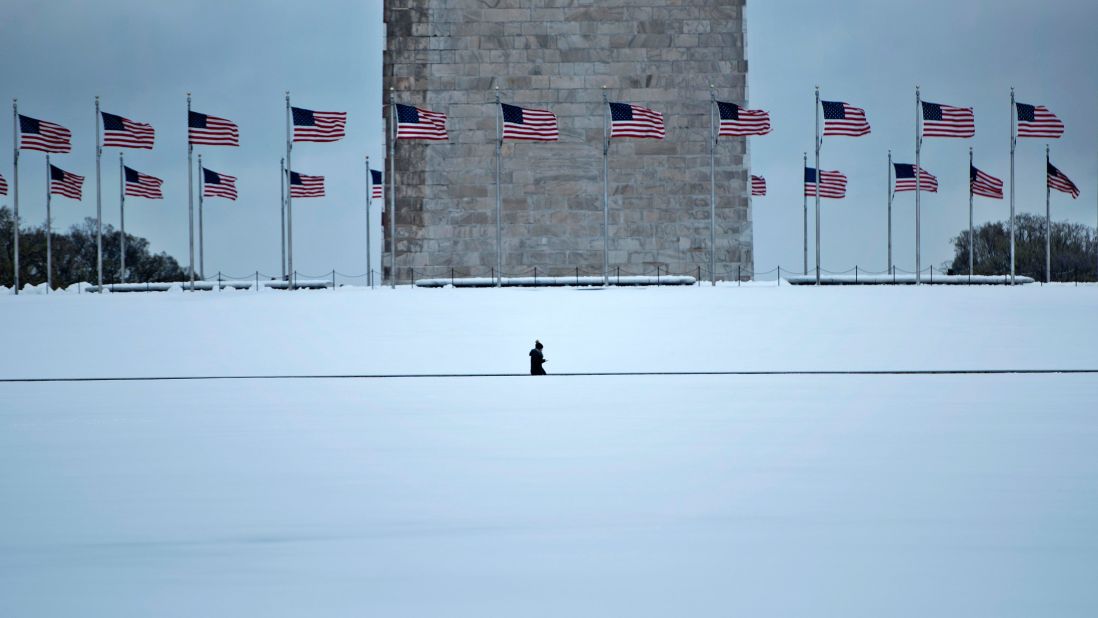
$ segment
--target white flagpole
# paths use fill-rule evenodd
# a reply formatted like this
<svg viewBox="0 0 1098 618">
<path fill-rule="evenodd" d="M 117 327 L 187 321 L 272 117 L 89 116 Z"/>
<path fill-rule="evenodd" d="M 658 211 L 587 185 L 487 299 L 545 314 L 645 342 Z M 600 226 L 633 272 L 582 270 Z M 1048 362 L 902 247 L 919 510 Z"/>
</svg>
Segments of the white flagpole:
<svg viewBox="0 0 1098 618">
<path fill-rule="evenodd" d="M 290 182 L 293 173 L 291 159 L 292 139 L 290 94 L 287 90 L 285 94 L 286 110 L 286 181 L 287 185 L 286 198 L 286 228 L 287 236 L 286 243 L 288 290 L 294 290 L 294 275 L 292 249 L 292 186 Z"/>
<path fill-rule="evenodd" d="M 189 277 L 192 293 L 195 289 L 194 232 L 193 191 L 193 164 L 192 160 L 193 152 L 193 146 L 188 136 L 187 145 L 188 187 L 188 209 L 189 255 Z M 188 127 L 189 127 L 191 107 L 191 93 L 187 92 Z"/>
<path fill-rule="evenodd" d="M 1048 182 L 1048 167 L 1050 163 L 1050 154 L 1048 144 L 1046 144 L 1046 219 L 1045 238 L 1046 268 L 1046 283 L 1051 283 L 1051 229 L 1050 206 L 1050 199 L 1051 189 Z"/>
<path fill-rule="evenodd" d="M 17 106 L 17 99 L 13 98 L 13 201 L 14 215 L 13 270 L 13 291 L 16 296 L 19 292 L 19 227 L 20 223 L 19 212 L 19 175 L 18 171 L 19 151 L 19 140 L 20 136 Z"/>
<path fill-rule="evenodd" d="M 285 157 L 280 160 L 280 216 L 281 238 L 280 244 L 281 254 L 281 266 L 282 280 L 286 280 L 287 275 L 286 264 L 286 183 L 287 177 L 285 163 Z"/>
<path fill-rule="evenodd" d="M 100 124 L 101 118 L 99 100 L 99 96 L 95 96 L 95 117 L 96 131 L 95 135 L 96 145 L 96 188 L 97 240 L 97 277 L 98 291 L 102 294 L 103 278 L 102 221 L 101 209 L 102 211 L 101 186 L 101 158 L 102 152 Z"/>
<path fill-rule="evenodd" d="M 199 277 L 204 280 L 204 220 L 203 216 L 204 208 L 204 173 L 202 163 L 202 155 L 198 154 L 199 181 L 198 202 L 198 219 L 199 225 L 198 229 L 199 249 Z"/>
<path fill-rule="evenodd" d="M 388 224 L 390 252 L 390 281 L 392 290 L 396 288 L 396 265 L 395 261 L 396 249 L 396 235 L 395 230 L 396 226 L 395 209 L 395 156 L 396 126 L 397 115 L 394 101 L 395 95 L 395 87 L 390 87 L 389 105 L 390 119 L 388 136 L 389 140 L 389 161 L 390 167 L 389 182 L 390 186 L 389 201 L 389 218 Z"/>
<path fill-rule="evenodd" d="M 124 212 L 125 192 L 125 170 L 123 154 L 120 150 L 119 154 L 120 174 L 120 182 L 119 184 L 120 196 L 120 269 L 119 278 L 121 283 L 126 283 L 125 250 L 126 245 L 125 238 Z"/>
<path fill-rule="evenodd" d="M 47 294 L 52 288 L 52 250 L 51 239 L 52 235 L 51 214 L 51 201 L 52 197 L 50 189 L 51 188 L 50 157 L 48 153 L 46 155 L 46 233 L 47 257 Z"/>
<path fill-rule="evenodd" d="M 496 261 L 497 287 L 502 286 L 502 218 L 501 195 L 501 153 L 503 140 L 502 133 L 502 110 L 499 89 L 496 85 L 495 90 L 497 139 L 495 151 L 496 159 L 496 232 Z"/>
<path fill-rule="evenodd" d="M 1012 86 L 1010 101 L 1010 222 L 1010 281 L 1011 285 L 1015 285 L 1015 153 L 1017 141 L 1016 130 L 1016 112 L 1014 88 Z"/>
<path fill-rule="evenodd" d="M 969 283 L 971 283 L 971 279 L 974 273 L 974 246 L 973 203 L 973 194 L 971 176 L 971 172 L 973 165 L 973 149 L 970 145 L 969 151 L 970 157 L 970 168 L 969 173 L 970 177 L 969 188 L 969 266 Z"/>
<path fill-rule="evenodd" d="M 916 285 L 921 284 L 921 172 L 921 128 L 922 116 L 920 88 L 916 85 L 916 160 L 915 164 L 916 194 Z"/>
<path fill-rule="evenodd" d="M 808 246 L 807 242 L 808 226 L 808 218 L 807 195 L 802 188 L 803 208 L 803 265 L 804 275 L 808 276 L 807 262 L 808 264 Z M 802 179 L 807 168 L 807 152 L 803 152 Z"/>
<path fill-rule="evenodd" d="M 371 236 L 371 217 L 372 195 L 372 176 L 369 164 L 369 156 L 365 155 L 365 162 L 366 184 L 366 242 L 367 264 L 367 284 L 371 289 L 373 286 L 372 259 Z"/>
<path fill-rule="evenodd" d="M 603 212 L 604 217 L 603 224 L 603 266 L 604 286 L 608 286 L 609 282 L 609 266 L 608 251 L 609 245 L 608 238 L 609 234 L 608 199 L 608 172 L 609 130 L 610 117 L 608 97 L 606 91 L 606 86 L 602 86 L 604 114 L 603 181 L 604 179 Z"/>
<path fill-rule="evenodd" d="M 893 179 L 892 177 L 894 168 L 892 163 L 891 150 L 888 150 L 888 163 L 887 186 L 888 191 L 887 200 L 888 207 L 887 210 L 887 240 L 888 274 L 892 274 L 893 266 L 892 241 L 892 225 Z"/>
<path fill-rule="evenodd" d="M 715 232 L 716 222 L 715 211 L 716 207 L 715 176 L 715 158 L 718 136 L 715 117 L 717 105 L 715 95 L 714 85 L 710 84 L 711 103 L 710 108 L 710 128 L 711 132 L 710 147 L 710 262 L 709 266 L 711 285 L 716 286 L 716 236 Z M 750 194 L 750 174 L 748 181 Z"/>
<path fill-rule="evenodd" d="M 819 86 L 816 86 L 815 93 L 815 102 L 814 111 L 816 124 L 815 145 L 815 227 L 816 238 L 815 240 L 816 266 L 816 281 L 815 283 L 818 287 L 821 283 L 820 250 L 820 238 L 821 234 L 820 217 L 820 186 L 822 179 L 822 174 L 820 170 L 820 152 L 822 139 L 820 135 L 820 120 L 819 111 L 820 105 Z"/>
</svg>

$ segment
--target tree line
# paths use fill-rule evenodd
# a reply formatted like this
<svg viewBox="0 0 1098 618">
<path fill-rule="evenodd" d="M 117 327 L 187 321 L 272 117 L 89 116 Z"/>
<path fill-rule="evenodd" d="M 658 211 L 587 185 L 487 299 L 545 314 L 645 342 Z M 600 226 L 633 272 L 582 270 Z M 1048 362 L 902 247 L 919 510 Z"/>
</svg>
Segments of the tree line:
<svg viewBox="0 0 1098 618">
<path fill-rule="evenodd" d="M 1051 225 L 1051 270 L 1053 280 L 1068 281 L 1078 280 L 1087 281 L 1098 281 L 1098 236 L 1094 229 L 1082 224 L 1054 221 Z M 1043 280 L 1045 271 L 1045 217 L 1024 212 L 1015 216 L 1015 265 L 1017 274 Z M 974 275 L 1000 275 L 1010 273 L 1010 232 L 1008 221 L 986 223 L 974 228 Z M 952 274 L 968 274 L 969 253 L 968 230 L 966 229 L 952 239 L 955 254 L 952 262 L 946 262 L 946 268 Z"/>
<path fill-rule="evenodd" d="M 55 230 L 52 237 L 52 262 L 54 288 L 61 288 L 79 282 L 96 282 L 97 276 L 96 219 L 87 217 L 81 224 L 74 225 L 66 231 Z M 147 239 L 126 233 L 126 256 L 127 282 L 183 281 L 186 275 L 176 259 L 164 252 L 153 254 Z M 38 284 L 46 281 L 46 235 L 44 226 L 32 227 L 20 226 L 20 284 Z M 7 206 L 0 210 L 0 285 L 10 287 L 13 283 L 15 217 Z M 103 225 L 103 268 L 104 282 L 119 282 L 121 233 L 110 225 Z"/>
</svg>

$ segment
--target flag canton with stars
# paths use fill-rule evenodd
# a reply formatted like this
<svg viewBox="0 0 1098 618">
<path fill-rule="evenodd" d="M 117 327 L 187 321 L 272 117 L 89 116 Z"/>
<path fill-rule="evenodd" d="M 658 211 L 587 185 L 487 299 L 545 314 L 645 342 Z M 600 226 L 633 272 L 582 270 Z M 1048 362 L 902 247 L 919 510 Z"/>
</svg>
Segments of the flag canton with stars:
<svg viewBox="0 0 1098 618">
<path fill-rule="evenodd" d="M 846 107 L 845 103 L 840 102 L 820 101 L 823 108 L 823 116 L 825 120 L 842 119 L 846 119 Z"/>
</svg>

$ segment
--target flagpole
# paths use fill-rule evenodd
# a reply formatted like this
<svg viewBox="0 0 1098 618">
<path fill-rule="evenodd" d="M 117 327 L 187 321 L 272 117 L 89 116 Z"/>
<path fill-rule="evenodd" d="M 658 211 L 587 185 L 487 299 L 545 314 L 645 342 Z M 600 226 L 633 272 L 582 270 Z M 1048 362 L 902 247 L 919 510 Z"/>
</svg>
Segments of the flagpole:
<svg viewBox="0 0 1098 618">
<path fill-rule="evenodd" d="M 13 193 L 14 215 L 13 271 L 13 291 L 16 296 L 19 292 L 19 187 L 19 175 L 18 171 L 19 151 L 19 136 L 20 138 L 17 107 L 17 99 L 13 97 Z"/>
<path fill-rule="evenodd" d="M 815 136 L 815 225 L 816 280 L 815 283 L 818 287 L 821 283 L 820 252 L 820 186 L 822 179 L 822 175 L 820 169 L 820 152 L 821 146 L 819 109 L 820 107 L 819 86 L 816 86 L 815 93 L 815 105 L 814 110 L 816 131 Z"/>
<path fill-rule="evenodd" d="M 367 284 L 371 289 L 373 286 L 372 263 L 371 234 L 371 217 L 372 195 L 372 177 L 369 164 L 369 156 L 365 155 L 365 162 L 366 184 L 366 242 L 367 264 Z"/>
<path fill-rule="evenodd" d="M 120 282 L 125 283 L 126 279 L 125 256 L 125 237 L 124 214 L 125 190 L 124 191 L 125 179 L 125 168 L 124 163 L 123 154 L 120 150 L 119 154 L 120 172 L 120 180 L 119 184 L 120 196 L 120 226 L 121 234 L 120 239 Z"/>
<path fill-rule="evenodd" d="M 286 191 L 286 179 L 287 177 L 285 165 L 285 157 L 280 160 L 280 216 L 281 238 L 280 246 L 281 252 L 281 265 L 282 279 L 286 280 L 287 273 L 286 268 L 286 199 L 285 195 Z"/>
<path fill-rule="evenodd" d="M 50 186 L 51 182 L 50 165 L 50 157 L 48 153 L 46 155 L 46 219 L 46 246 L 47 250 L 46 254 L 47 284 L 47 294 L 52 288 L 52 248 L 51 239 L 52 235 L 51 214 L 51 195 Z"/>
<path fill-rule="evenodd" d="M 198 204 L 198 219 L 199 225 L 198 229 L 199 249 L 199 277 L 204 280 L 204 220 L 203 216 L 204 208 L 204 175 L 202 163 L 202 155 L 198 154 L 199 181 Z"/>
<path fill-rule="evenodd" d="M 1011 285 L 1015 285 L 1015 153 L 1017 140 L 1016 131 L 1016 110 L 1014 89 L 1012 86 L 1010 100 L 1010 203 L 1010 281 Z"/>
<path fill-rule="evenodd" d="M 101 212 L 102 208 L 101 187 L 101 158 L 102 152 L 100 124 L 101 118 L 99 100 L 99 96 L 95 96 L 95 117 L 96 131 L 95 135 L 96 147 L 96 199 L 97 231 L 96 235 L 97 241 L 97 281 L 99 293 L 102 293 L 103 279 L 102 218 Z"/>
<path fill-rule="evenodd" d="M 807 242 L 808 226 L 808 216 L 807 195 L 802 189 L 803 207 L 803 265 L 804 275 L 808 276 L 807 262 L 808 264 L 808 246 Z M 803 170 L 807 170 L 807 152 L 803 152 Z M 804 175 L 802 170 L 802 176 Z"/>
<path fill-rule="evenodd" d="M 891 274 L 893 269 L 892 238 L 892 221 L 893 181 L 892 176 L 894 167 L 892 163 L 891 150 L 888 150 L 888 162 L 887 185 L 888 192 L 887 199 L 887 240 L 888 274 Z"/>
<path fill-rule="evenodd" d="M 188 137 L 187 145 L 188 185 L 188 215 L 189 249 L 189 277 L 192 293 L 195 289 L 194 232 L 193 193 L 193 165 L 192 161 L 193 151 L 193 145 Z M 191 107 L 191 93 L 187 92 L 188 127 L 189 127 Z"/>
<path fill-rule="evenodd" d="M 292 252 L 292 186 L 290 182 L 293 173 L 291 160 L 292 142 L 290 94 L 287 90 L 285 93 L 286 111 L 286 179 L 287 186 L 286 197 L 286 244 L 287 266 L 287 290 L 294 290 L 294 274 Z"/>
<path fill-rule="evenodd" d="M 389 223 L 388 227 L 390 251 L 390 281 L 392 290 L 396 288 L 396 266 L 395 262 L 396 246 L 396 237 L 395 230 L 396 226 L 395 211 L 395 152 L 396 130 L 396 112 L 394 100 L 395 96 L 395 87 L 390 87 L 389 105 L 390 119 L 388 136 L 389 140 L 389 160 L 390 168 L 389 181 L 390 185 L 389 202 Z"/>
<path fill-rule="evenodd" d="M 1050 207 L 1050 199 L 1051 189 L 1048 182 L 1048 167 L 1050 163 L 1050 158 L 1049 145 L 1046 143 L 1046 224 L 1045 235 L 1046 271 L 1046 283 L 1051 283 L 1051 230 Z"/>
<path fill-rule="evenodd" d="M 710 84 L 711 103 L 710 108 L 710 128 L 711 132 L 710 149 L 710 273 L 711 286 L 716 286 L 716 236 L 715 232 L 716 222 L 715 211 L 716 207 L 715 174 L 715 158 L 717 143 L 719 136 L 716 126 L 715 116 L 716 104 L 714 85 Z M 750 186 L 750 176 L 747 181 Z"/>
<path fill-rule="evenodd" d="M 603 205 L 603 268 L 604 286 L 608 286 L 609 282 L 608 272 L 609 267 L 608 250 L 609 245 L 608 240 L 609 233 L 608 200 L 608 161 L 609 139 L 609 105 L 606 90 L 606 86 L 602 86 L 602 93 L 604 112 L 604 137 L 603 160 L 603 178 L 604 182 Z"/>
<path fill-rule="evenodd" d="M 920 88 L 916 85 L 916 134 L 915 138 L 916 146 L 915 178 L 916 182 L 916 285 L 921 284 L 921 127 L 922 117 Z"/>
<path fill-rule="evenodd" d="M 496 165 L 496 246 L 496 261 L 497 287 L 502 286 L 502 235 L 501 178 L 501 153 L 503 140 L 502 135 L 501 118 L 502 112 L 499 88 L 497 85 L 495 89 L 497 139 L 495 151 Z"/>
<path fill-rule="evenodd" d="M 971 283 L 971 279 L 974 273 L 974 237 L 973 214 L 973 194 L 971 177 L 971 173 L 973 165 L 973 148 L 970 146 L 969 150 L 970 158 L 969 209 L 969 283 Z"/>
</svg>

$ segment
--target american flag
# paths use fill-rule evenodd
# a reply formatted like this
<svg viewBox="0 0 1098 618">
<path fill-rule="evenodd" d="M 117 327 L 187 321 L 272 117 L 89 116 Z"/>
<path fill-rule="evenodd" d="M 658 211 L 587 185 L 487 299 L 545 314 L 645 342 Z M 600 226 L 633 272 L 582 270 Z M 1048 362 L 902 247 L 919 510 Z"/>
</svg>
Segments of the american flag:
<svg viewBox="0 0 1098 618">
<path fill-rule="evenodd" d="M 922 102 L 923 136 L 930 137 L 970 138 L 975 135 L 974 113 L 973 108 L 966 108 L 927 102 Z"/>
<path fill-rule="evenodd" d="M 148 124 L 132 121 L 123 117 L 105 112 L 101 112 L 103 124 L 103 147 L 114 147 L 148 149 L 152 149 L 154 144 L 155 132 L 152 126 Z"/>
<path fill-rule="evenodd" d="M 847 182 L 847 177 L 839 171 L 827 171 L 825 170 L 820 173 L 821 181 L 819 190 L 821 198 L 826 198 L 841 199 L 845 197 Z M 816 169 L 812 168 L 805 168 L 804 189 L 805 196 L 814 197 L 816 193 Z"/>
<path fill-rule="evenodd" d="M 0 195 L 7 195 L 8 191 L 8 186 L 7 182 L 1 174 L 0 177 Z"/>
<path fill-rule="evenodd" d="M 1017 137 L 1060 138 L 1066 130 L 1062 121 L 1045 107 L 1020 103 L 1016 103 L 1017 117 Z"/>
<path fill-rule="evenodd" d="M 383 199 L 383 175 L 381 171 L 377 170 L 370 170 L 371 184 L 371 199 Z"/>
<path fill-rule="evenodd" d="M 1075 184 L 1063 173 L 1050 163 L 1047 164 L 1047 187 L 1072 195 L 1073 200 L 1079 196 L 1079 190 Z"/>
<path fill-rule="evenodd" d="M 895 192 L 916 191 L 916 169 L 914 165 L 910 164 L 894 163 L 895 175 Z M 918 169 L 919 178 L 918 176 L 919 190 L 926 192 L 938 192 L 938 179 L 920 166 Z"/>
<path fill-rule="evenodd" d="M 239 146 L 239 135 L 238 126 L 229 120 L 192 111 L 189 112 L 188 123 L 189 132 L 188 137 L 190 145 Z"/>
<path fill-rule="evenodd" d="M 203 167 L 202 169 L 203 177 L 203 196 L 208 197 L 221 197 L 236 201 L 237 198 L 236 177 L 212 171 Z"/>
<path fill-rule="evenodd" d="M 751 178 L 751 196 L 766 196 L 766 182 L 764 177 L 752 175 Z"/>
<path fill-rule="evenodd" d="M 81 200 L 81 193 L 84 177 L 63 170 L 51 164 L 50 167 L 50 188 L 49 190 L 51 195 L 60 195 L 77 200 Z"/>
<path fill-rule="evenodd" d="M 621 137 L 662 139 L 665 135 L 665 126 L 662 114 L 653 110 L 633 104 L 609 102 L 611 117 L 611 125 L 610 138 Z"/>
<path fill-rule="evenodd" d="M 506 139 L 530 141 L 557 141 L 559 137 L 557 118 L 554 114 L 546 110 L 530 109 L 501 103 L 503 121 L 502 128 L 502 138 Z"/>
<path fill-rule="evenodd" d="M 846 136 L 857 137 L 868 135 L 871 130 L 864 110 L 850 105 L 844 102 L 826 101 L 820 101 L 823 109 L 824 129 L 823 136 Z"/>
<path fill-rule="evenodd" d="M 396 104 L 396 139 L 416 139 L 423 140 L 444 141 L 448 139 L 448 135 L 446 127 L 447 118 L 446 114 L 427 110 L 408 105 Z"/>
<path fill-rule="evenodd" d="M 1003 181 L 984 172 L 973 166 L 970 166 L 970 190 L 973 195 L 981 196 L 996 199 L 1003 199 Z"/>
<path fill-rule="evenodd" d="M 292 107 L 291 112 L 293 128 L 293 142 L 333 142 L 341 140 L 345 135 L 347 112 L 322 112 Z"/>
<path fill-rule="evenodd" d="M 770 118 L 768 111 L 744 109 L 733 103 L 717 101 L 717 105 L 720 123 L 719 123 L 718 136 L 737 136 L 766 135 L 771 131 Z"/>
<path fill-rule="evenodd" d="M 161 189 L 163 182 L 161 179 L 141 173 L 127 166 L 124 167 L 125 185 L 125 195 L 133 197 L 142 197 L 152 199 L 163 199 L 163 195 Z"/>
<path fill-rule="evenodd" d="M 56 124 L 28 117 L 19 114 L 20 149 L 35 150 L 50 153 L 67 153 L 71 151 L 71 132 L 66 128 Z"/>
<path fill-rule="evenodd" d="M 320 197 L 324 197 L 324 176 L 312 176 L 301 174 L 294 172 L 290 172 L 290 196 L 299 198 Z"/>
</svg>

